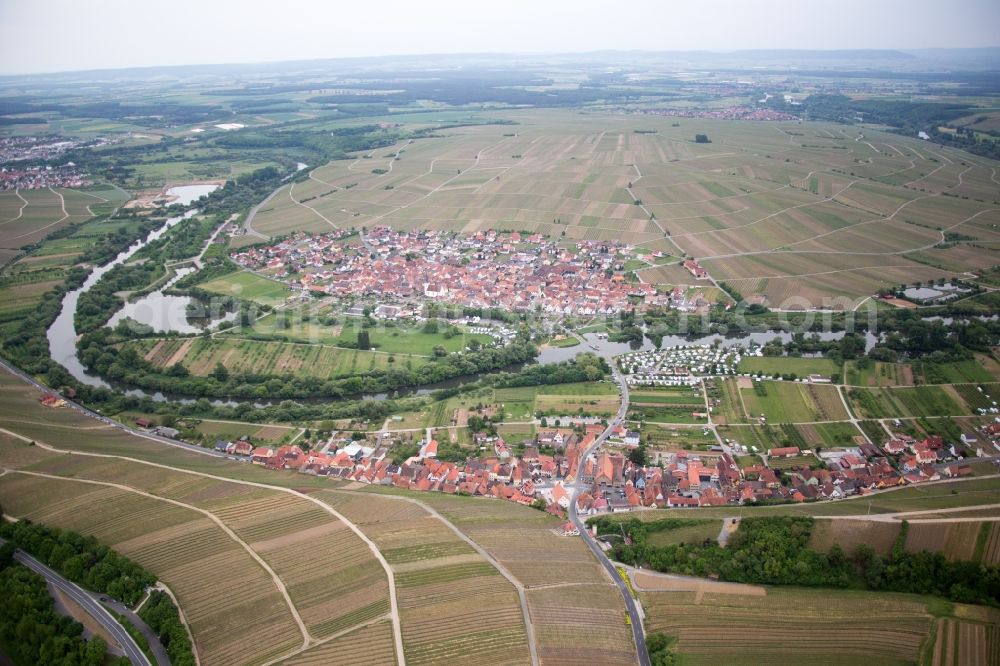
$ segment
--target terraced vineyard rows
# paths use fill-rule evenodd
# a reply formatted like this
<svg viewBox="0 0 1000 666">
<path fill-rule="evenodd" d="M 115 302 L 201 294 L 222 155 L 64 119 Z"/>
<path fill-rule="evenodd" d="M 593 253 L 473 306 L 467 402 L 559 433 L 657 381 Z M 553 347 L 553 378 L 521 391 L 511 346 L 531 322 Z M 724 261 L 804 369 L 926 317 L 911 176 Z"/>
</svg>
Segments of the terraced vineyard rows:
<svg viewBox="0 0 1000 666">
<path fill-rule="evenodd" d="M 936 631 L 936 640 L 933 650 L 931 666 L 991 666 L 1000 662 L 1000 626 L 959 620 L 951 618 L 942 618 L 938 620 Z"/>
<path fill-rule="evenodd" d="M 309 649 L 293 657 L 282 662 L 283 666 L 326 666 L 333 663 L 339 666 L 391 666 L 397 664 L 391 622 L 383 621 L 354 630 L 321 645 Z"/>
<path fill-rule="evenodd" d="M 624 621 L 624 605 L 620 596 L 581 539 L 558 536 L 556 529 L 561 524 L 558 519 L 526 507 L 503 502 L 429 494 L 426 501 L 435 508 L 503 565 L 524 585 L 535 632 L 540 661 L 543 665 L 580 663 L 635 664 L 635 654 L 630 630 Z"/>
<path fill-rule="evenodd" d="M 479 664 L 521 664 L 529 661 L 528 642 L 524 618 L 516 590 L 494 567 L 444 523 L 417 504 L 402 499 L 368 494 L 350 494 L 334 491 L 321 491 L 314 496 L 330 504 L 360 527 L 377 545 L 394 569 L 406 662 L 415 665 L 467 660 Z"/>
<path fill-rule="evenodd" d="M 648 630 L 677 637 L 675 651 L 686 664 L 751 664 L 796 662 L 808 655 L 809 664 L 899 664 L 916 662 L 923 642 L 930 631 L 931 619 L 919 597 L 903 595 L 768 588 L 766 597 L 687 592 L 650 592 L 642 594 Z"/>
<path fill-rule="evenodd" d="M 540 662 L 547 666 L 574 666 L 581 663 L 589 663 L 630 665 L 636 663 L 630 628 L 618 619 L 624 617 L 624 605 L 616 590 L 608 583 L 598 584 L 584 584 L 527 590 L 529 608 L 537 630 Z"/>
<path fill-rule="evenodd" d="M 289 610 L 268 575 L 247 552 L 208 519 L 195 512 L 122 490 L 58 479 L 9 474 L 0 479 L 0 501 L 10 515 L 25 516 L 42 523 L 93 535 L 101 535 L 104 542 L 141 564 L 170 586 L 185 611 L 202 664 L 260 663 L 300 645 L 301 637 Z M 108 513 L 91 509 L 105 504 L 122 509 Z M 268 626 L 269 632 L 245 632 L 246 626 Z M 165 513 L 171 517 L 160 524 L 147 518 Z M 131 520 L 132 510 L 147 520 Z"/>
</svg>

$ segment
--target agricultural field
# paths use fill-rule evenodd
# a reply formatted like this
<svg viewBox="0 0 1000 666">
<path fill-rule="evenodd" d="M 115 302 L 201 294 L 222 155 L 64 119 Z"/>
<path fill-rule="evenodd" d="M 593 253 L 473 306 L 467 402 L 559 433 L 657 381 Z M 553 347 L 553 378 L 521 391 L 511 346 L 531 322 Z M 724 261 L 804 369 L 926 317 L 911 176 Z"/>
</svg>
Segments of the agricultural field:
<svg viewBox="0 0 1000 666">
<path fill-rule="evenodd" d="M 646 424 L 641 431 L 641 437 L 646 446 L 652 451 L 662 450 L 667 451 L 673 451 L 682 449 L 689 450 L 704 450 L 717 444 L 715 437 L 710 432 L 706 432 L 700 427 L 692 427 L 650 424 Z"/>
<path fill-rule="evenodd" d="M 395 573 L 405 659 L 409 664 L 432 664 L 468 656 L 478 663 L 516 663 L 527 658 L 528 650 L 524 619 L 515 588 L 487 561 L 449 527 L 419 504 L 397 497 L 323 491 L 315 495 L 353 521 L 375 542 Z"/>
<path fill-rule="evenodd" d="M 398 362 L 401 366 L 414 368 L 431 361 L 428 357 L 398 355 L 329 346 L 284 342 L 268 342 L 228 337 L 212 338 L 184 338 L 131 341 L 122 344 L 132 347 L 144 358 L 158 368 L 166 368 L 181 362 L 193 376 L 208 376 L 220 362 L 234 373 L 286 374 L 301 377 L 337 378 L 388 369 Z"/>
<path fill-rule="evenodd" d="M 648 533 L 646 540 L 646 544 L 659 547 L 677 544 L 701 544 L 706 541 L 716 541 L 723 527 L 721 521 L 715 520 L 692 520 L 687 524 L 671 529 L 664 529 Z"/>
<path fill-rule="evenodd" d="M 702 591 L 696 592 L 641 592 L 641 598 L 647 617 L 647 632 L 661 632 L 677 639 L 671 651 L 685 664 L 750 664 L 795 662 L 807 653 L 810 664 L 894 664 L 915 663 L 919 658 L 921 647 L 931 630 L 932 618 L 923 599 L 915 595 L 767 587 L 765 596 Z M 794 608 L 794 617 L 788 617 L 788 608 Z"/>
<path fill-rule="evenodd" d="M 715 398 L 720 400 L 720 404 L 711 408 L 713 422 L 720 424 L 745 423 L 747 419 L 745 404 L 741 396 L 740 387 L 753 388 L 752 380 L 745 378 L 722 378 L 715 380 L 716 392 Z M 713 397 L 711 392 L 709 398 Z"/>
<path fill-rule="evenodd" d="M 566 393 L 562 392 L 555 394 L 542 392 L 549 387 L 539 387 L 535 399 L 535 411 L 547 416 L 586 414 L 597 416 L 611 416 L 616 412 L 620 404 L 617 392 L 613 393 L 602 392 L 594 393 L 590 392 L 590 385 L 583 385 L 578 387 L 578 393 Z"/>
<path fill-rule="evenodd" d="M 997 406 L 993 404 L 1000 396 L 1000 384 L 982 384 L 978 385 L 970 384 L 960 384 L 952 387 L 971 411 L 982 409 L 987 409 Z"/>
<path fill-rule="evenodd" d="M 838 545 L 849 556 L 853 554 L 858 545 L 869 545 L 878 555 L 888 556 L 900 532 L 900 523 L 842 519 L 831 520 L 815 520 L 808 544 L 808 548 L 822 552 L 828 552 L 834 545 Z"/>
<path fill-rule="evenodd" d="M 988 666 L 1000 662 L 1000 618 L 993 618 L 993 622 L 977 622 L 947 618 L 937 620 L 934 645 L 930 651 L 930 659 L 928 663 L 932 666 L 943 666 L 960 664 L 970 666 Z"/>
<path fill-rule="evenodd" d="M 690 119 L 676 126 L 667 118 L 643 117 L 650 133 L 635 133 L 633 119 L 599 114 L 569 115 L 563 111 L 530 109 L 495 112 L 496 117 L 519 123 L 516 133 L 492 125 L 453 128 L 438 138 L 421 138 L 315 168 L 307 181 L 285 186 L 253 220 L 254 231 L 272 236 L 295 230 L 319 232 L 381 223 L 400 229 L 446 229 L 469 233 L 488 228 L 508 228 L 580 239 L 620 239 L 630 243 L 645 243 L 668 254 L 696 256 L 716 279 L 726 281 L 746 296 L 762 294 L 770 305 L 799 308 L 815 305 L 850 307 L 882 287 L 918 280 L 945 278 L 995 263 L 987 246 L 1000 238 L 993 227 L 1000 215 L 981 202 L 942 194 L 984 193 L 979 181 L 988 189 L 990 170 L 976 159 L 965 170 L 956 166 L 966 154 L 938 146 L 933 157 L 917 139 L 866 128 L 863 142 L 854 129 L 814 122 L 804 134 L 798 124 L 737 122 Z M 693 276 L 675 264 L 638 269 L 644 282 L 693 286 Z M 976 239 L 939 249 L 937 225 Z M 694 131 L 713 136 L 712 144 L 691 144 Z M 932 178 L 922 179 L 915 174 L 928 174 L 943 166 Z"/>
<path fill-rule="evenodd" d="M 43 478 L 14 474 L 0 478 L 0 500 L 8 513 L 94 536 L 147 568 L 172 589 L 179 601 L 194 635 L 196 648 L 203 664 L 257 663 L 297 647 L 302 640 L 291 613 L 266 572 L 216 525 L 198 513 L 122 490 L 70 480 Z M 274 631 L 250 636 L 239 629 L 247 624 L 266 624 Z M 101 511 L 86 510 L 100 505 Z"/>
<path fill-rule="evenodd" d="M 950 386 L 917 386 L 915 387 L 880 388 L 861 388 L 848 390 L 848 394 L 853 408 L 861 418 L 878 418 L 915 417 L 931 415 L 936 416 L 961 416 L 967 414 L 967 410 L 961 404 L 961 400 Z"/>
<path fill-rule="evenodd" d="M 911 520 L 909 526 L 905 546 L 911 552 L 923 551 L 938 552 L 951 561 L 977 561 L 985 564 L 996 563 L 998 552 L 996 533 L 998 523 L 992 521 L 944 522 L 923 522 L 919 520 Z"/>
<path fill-rule="evenodd" d="M 348 348 L 356 347 L 360 330 L 368 331 L 372 349 L 380 352 L 431 357 L 439 345 L 448 353 L 462 351 L 474 340 L 485 346 L 492 343 L 493 339 L 487 335 L 469 333 L 464 327 L 457 327 L 457 334 L 445 333 L 426 333 L 419 327 L 411 325 L 381 325 L 363 329 L 360 318 L 345 317 L 340 324 L 330 326 L 322 324 L 315 317 L 306 322 L 303 318 L 278 313 L 265 316 L 255 322 L 249 329 L 243 328 L 238 335 L 246 335 L 250 332 L 283 338 L 291 342 L 319 344 Z"/>
<path fill-rule="evenodd" d="M 743 358 L 737 368 L 737 372 L 754 374 L 761 373 L 766 376 L 793 374 L 800 378 L 815 374 L 828 377 L 841 370 L 832 360 L 824 358 L 814 358 L 749 356 Z"/>
<path fill-rule="evenodd" d="M 319 506 L 297 495 L 258 488 L 125 461 L 108 462 L 100 458 L 72 456 L 56 458 L 46 465 L 34 465 L 33 470 L 122 484 L 211 514 L 244 541 L 247 548 L 262 558 L 283 582 L 290 598 L 311 636 L 320 639 L 388 612 L 388 599 L 385 573 L 365 543 L 342 522 Z M 313 557 L 322 559 L 324 567 L 315 567 Z"/>
<path fill-rule="evenodd" d="M 39 241 L 60 228 L 93 216 L 88 210 L 86 202 L 72 190 L 45 188 L 47 189 L 6 191 L 0 192 L 0 262 L 4 263 L 17 254 L 18 250 Z M 98 203 L 103 200 L 94 196 L 89 203 Z"/>
<path fill-rule="evenodd" d="M 700 386 L 693 389 L 688 387 L 636 387 L 630 391 L 630 399 L 629 420 L 643 420 L 655 423 L 692 423 L 703 419 L 693 416 L 695 412 L 704 413 L 706 408 Z"/>
<path fill-rule="evenodd" d="M 975 359 L 944 363 L 930 363 L 918 361 L 913 363 L 913 374 L 918 383 L 933 384 L 952 384 L 992 382 L 1000 379 L 995 372 L 991 372 L 988 368 L 996 369 L 996 361 L 984 354 L 978 354 Z"/>
<path fill-rule="evenodd" d="M 624 607 L 621 596 L 580 539 L 560 536 L 557 531 L 560 521 L 552 516 L 530 508 L 503 502 L 428 493 L 413 496 L 435 509 L 494 558 L 525 587 L 542 663 L 560 664 L 583 663 L 634 664 L 634 651 L 631 647 L 631 632 L 624 622 Z M 586 635 L 609 636 L 608 642 L 582 639 Z M 556 607 L 573 611 L 557 612 Z M 608 611 L 596 612 L 587 608 Z"/>
<path fill-rule="evenodd" d="M 914 374 L 912 366 L 908 364 L 871 361 L 861 364 L 855 361 L 847 363 L 846 383 L 850 385 L 868 387 L 903 386 L 912 386 L 914 382 Z"/>
<path fill-rule="evenodd" d="M 397 663 L 391 622 L 382 621 L 356 629 L 325 643 L 308 649 L 282 662 L 285 666 L 324 666 L 334 663 L 340 666 L 393 666 Z"/>
<path fill-rule="evenodd" d="M 853 446 L 857 444 L 855 438 L 863 435 L 856 427 L 849 422 L 826 422 L 828 423 L 798 424 L 793 427 L 801 434 L 807 448 L 815 448 L 820 445 L 825 448 Z"/>
<path fill-rule="evenodd" d="M 198 287 L 206 291 L 220 294 L 224 296 L 234 296 L 244 300 L 254 301 L 271 307 L 283 304 L 291 292 L 289 288 L 281 283 L 258 276 L 248 272 L 239 271 L 199 284 Z"/>
<path fill-rule="evenodd" d="M 118 188 L 96 187 L 89 190 L 41 190 L 16 193 L 11 191 L 0 192 L 0 271 L 0 322 L 17 322 L 21 316 L 33 311 L 44 295 L 62 283 L 70 269 L 77 265 L 79 256 L 104 236 L 124 226 L 134 226 L 138 222 L 111 220 L 98 217 L 109 213 L 129 195 Z M 69 216 L 62 220 L 61 202 L 56 217 L 47 216 L 52 207 L 36 206 L 45 195 L 62 196 Z M 59 238 L 44 239 L 63 228 Z M 33 203 L 24 204 L 22 195 Z M 24 216 L 17 218 L 23 208 Z M 69 224 L 77 225 L 70 229 L 66 228 Z M 10 218 L 3 217 L 9 212 Z"/>
<path fill-rule="evenodd" d="M 828 385 L 791 382 L 753 381 L 753 388 L 741 388 L 740 393 L 747 410 L 752 417 L 763 415 L 770 422 L 794 423 L 801 422 L 846 420 L 848 415 L 840 398 L 837 387 Z"/>
</svg>

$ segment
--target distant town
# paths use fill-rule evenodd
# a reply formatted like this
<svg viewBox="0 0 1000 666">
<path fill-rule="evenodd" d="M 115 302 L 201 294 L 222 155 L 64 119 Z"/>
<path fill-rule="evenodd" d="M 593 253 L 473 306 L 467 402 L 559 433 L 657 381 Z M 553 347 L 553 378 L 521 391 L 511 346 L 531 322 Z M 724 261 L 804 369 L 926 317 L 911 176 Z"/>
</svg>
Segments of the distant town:
<svg viewBox="0 0 1000 666">
<path fill-rule="evenodd" d="M 349 230 L 320 235 L 298 234 L 277 244 L 233 252 L 230 257 L 241 266 L 287 282 L 290 286 L 315 293 L 347 297 L 377 296 L 405 300 L 429 299 L 472 308 L 500 308 L 514 312 L 536 312 L 553 315 L 607 315 L 635 309 L 640 300 L 643 306 L 685 306 L 683 291 L 662 294 L 654 286 L 631 280 L 625 264 L 654 265 L 665 260 L 663 252 L 646 252 L 617 241 L 588 241 L 558 242 L 541 234 L 502 233 L 493 230 L 467 235 L 435 231 L 399 232 L 384 226 L 362 233 L 359 241 Z M 686 266 L 696 280 L 708 277 L 696 262 L 688 260 Z"/>
</svg>

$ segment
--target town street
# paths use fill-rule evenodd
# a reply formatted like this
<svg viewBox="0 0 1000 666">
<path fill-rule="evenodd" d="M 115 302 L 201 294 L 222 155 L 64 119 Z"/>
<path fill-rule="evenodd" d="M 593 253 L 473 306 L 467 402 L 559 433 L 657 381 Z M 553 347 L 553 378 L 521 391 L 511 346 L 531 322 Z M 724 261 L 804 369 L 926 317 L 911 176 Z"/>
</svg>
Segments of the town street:
<svg viewBox="0 0 1000 666">
<path fill-rule="evenodd" d="M 651 666 L 647 652 L 641 614 L 626 584 L 618 573 L 614 565 L 588 531 L 584 522 L 577 513 L 577 495 L 583 490 L 587 490 L 587 485 L 577 478 L 571 485 L 571 497 L 568 512 L 570 518 L 593 553 L 615 583 L 623 597 L 630 621 L 640 666 Z M 618 368 L 616 363 L 611 362 L 613 376 L 621 388 L 621 405 L 615 417 L 609 423 L 608 427 L 598 436 L 590 447 L 582 453 L 578 467 L 578 477 L 588 456 L 602 445 L 611 434 L 612 429 L 624 421 L 629 407 L 629 390 L 625 377 Z"/>
</svg>

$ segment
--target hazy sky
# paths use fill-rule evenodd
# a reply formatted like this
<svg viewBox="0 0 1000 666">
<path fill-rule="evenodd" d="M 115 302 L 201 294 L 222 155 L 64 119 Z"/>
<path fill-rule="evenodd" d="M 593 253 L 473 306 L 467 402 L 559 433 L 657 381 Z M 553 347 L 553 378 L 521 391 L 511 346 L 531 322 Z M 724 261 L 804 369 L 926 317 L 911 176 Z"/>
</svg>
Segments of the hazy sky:
<svg viewBox="0 0 1000 666">
<path fill-rule="evenodd" d="M 138 66 L 245 62 L 404 54 L 482 52 L 567 52 L 606 49 L 681 50 L 730 50 L 748 48 L 911 48 L 1000 46 L 1000 0 L 687 0 L 320 0 L 0 0 L 0 72 L 5 74 Z"/>
</svg>

